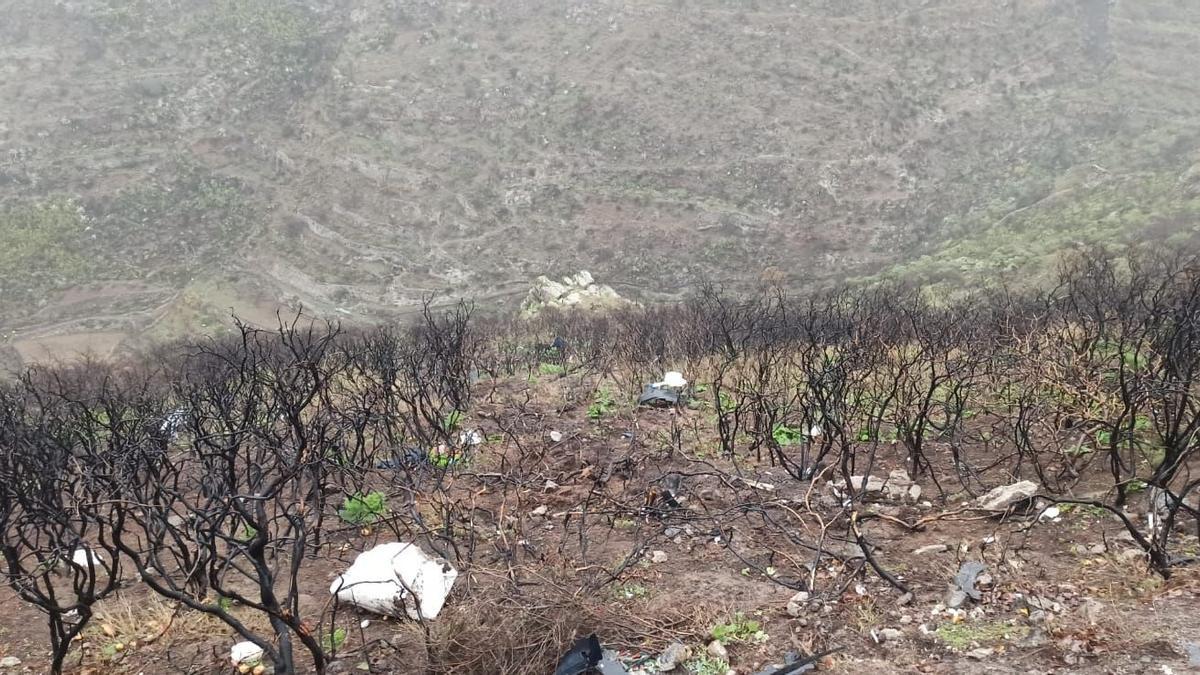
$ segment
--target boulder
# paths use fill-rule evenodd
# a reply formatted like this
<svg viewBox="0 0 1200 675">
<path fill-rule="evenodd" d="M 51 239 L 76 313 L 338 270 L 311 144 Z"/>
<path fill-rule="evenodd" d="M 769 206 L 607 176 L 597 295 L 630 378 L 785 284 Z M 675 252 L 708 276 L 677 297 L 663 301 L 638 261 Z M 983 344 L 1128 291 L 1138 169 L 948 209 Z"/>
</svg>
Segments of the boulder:
<svg viewBox="0 0 1200 675">
<path fill-rule="evenodd" d="M 409 543 L 394 542 L 380 545 L 358 555 L 351 567 L 335 579 L 329 590 L 340 600 L 380 615 L 399 617 L 402 613 L 415 620 L 435 619 L 443 607 L 459 573 L 447 561 L 429 556 L 417 546 Z"/>
<path fill-rule="evenodd" d="M 1020 482 L 995 488 L 985 495 L 978 498 L 977 503 L 980 509 L 996 511 L 1004 511 L 1017 504 L 1033 497 L 1039 489 L 1039 485 L 1031 481 L 1020 481 Z"/>
</svg>

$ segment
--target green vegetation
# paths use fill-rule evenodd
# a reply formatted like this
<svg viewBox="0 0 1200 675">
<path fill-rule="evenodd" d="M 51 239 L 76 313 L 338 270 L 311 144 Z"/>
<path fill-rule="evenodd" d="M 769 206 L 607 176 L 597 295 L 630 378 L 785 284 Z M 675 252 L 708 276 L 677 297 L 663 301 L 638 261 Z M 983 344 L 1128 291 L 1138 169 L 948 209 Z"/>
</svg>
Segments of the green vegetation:
<svg viewBox="0 0 1200 675">
<path fill-rule="evenodd" d="M 1028 626 L 1019 626 L 1001 622 L 965 623 L 944 623 L 937 628 L 934 635 L 950 648 L 960 651 L 969 649 L 976 645 L 1024 637 L 1029 631 Z"/>
<path fill-rule="evenodd" d="M 56 198 L 45 201 L 0 205 L 0 308 L 19 302 L 35 300 L 46 292 L 81 280 L 98 271 L 86 254 L 90 241 L 89 226 L 82 206 L 67 198 Z"/>
<path fill-rule="evenodd" d="M 748 619 L 743 613 L 739 612 L 728 621 L 715 625 L 711 628 L 711 637 L 724 643 L 751 642 L 764 642 L 767 638 L 766 633 L 762 631 L 762 627 L 759 621 Z"/>
<path fill-rule="evenodd" d="M 368 525 L 376 522 L 385 516 L 387 512 L 386 503 L 386 497 L 382 492 L 373 491 L 365 495 L 360 493 L 347 497 L 338 513 L 343 520 L 353 525 Z"/>
<path fill-rule="evenodd" d="M 587 415 L 590 420 L 597 421 L 610 413 L 616 407 L 616 403 L 609 391 L 605 389 L 601 389 L 595 393 L 593 401 L 589 406 L 587 410 Z"/>
<path fill-rule="evenodd" d="M 730 669 L 730 664 L 726 661 L 707 654 L 703 654 L 688 661 L 685 665 L 686 672 L 695 675 L 726 675 Z"/>
<path fill-rule="evenodd" d="M 345 642 L 347 637 L 347 631 L 343 628 L 336 628 L 333 632 L 323 636 L 322 644 L 327 651 L 332 652 L 338 651 Z"/>
</svg>

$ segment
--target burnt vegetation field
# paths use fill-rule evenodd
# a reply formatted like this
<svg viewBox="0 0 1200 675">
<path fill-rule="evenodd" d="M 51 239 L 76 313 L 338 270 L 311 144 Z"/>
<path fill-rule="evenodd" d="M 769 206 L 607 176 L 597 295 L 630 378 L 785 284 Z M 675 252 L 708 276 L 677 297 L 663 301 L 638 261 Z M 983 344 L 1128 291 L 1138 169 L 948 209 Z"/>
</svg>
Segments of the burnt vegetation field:
<svg viewBox="0 0 1200 675">
<path fill-rule="evenodd" d="M 1063 259 L 1054 284 L 1044 292 L 981 292 L 952 305 L 929 303 L 921 292 L 889 284 L 799 295 L 776 290 L 744 295 L 706 286 L 675 305 L 509 319 L 470 308 L 428 309 L 410 326 L 352 330 L 302 315 L 282 316 L 273 330 L 241 324 L 232 336 L 176 343 L 134 360 L 31 368 L 0 388 L 0 552 L 7 591 L 0 652 L 31 672 L 224 672 L 232 643 L 248 639 L 264 650 L 259 672 L 549 673 L 577 637 L 595 633 L 634 672 L 655 673 L 664 653 L 678 654 L 677 673 L 772 672 L 771 664 L 812 655 L 823 672 L 1155 672 L 1188 666 L 1200 542 L 1196 455 L 1200 440 L 1200 260 L 1195 255 L 1083 249 Z M 361 552 L 389 540 L 413 543 L 457 569 L 459 578 L 437 618 L 391 619 L 366 613 L 331 598 L 328 584 Z M 677 406 L 636 406 L 639 394 L 666 371 L 679 371 L 690 380 Z"/>
</svg>

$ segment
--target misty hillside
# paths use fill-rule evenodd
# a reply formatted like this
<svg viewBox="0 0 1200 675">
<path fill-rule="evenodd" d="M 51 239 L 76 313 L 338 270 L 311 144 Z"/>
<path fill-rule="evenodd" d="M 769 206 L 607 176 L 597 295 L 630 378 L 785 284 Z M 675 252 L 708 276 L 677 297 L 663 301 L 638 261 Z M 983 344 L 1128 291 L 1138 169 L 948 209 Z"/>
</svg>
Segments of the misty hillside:
<svg viewBox="0 0 1200 675">
<path fill-rule="evenodd" d="M 1181 0 L 475 0 L 0 0 L 0 361 L 89 347 L 99 352 L 215 326 L 233 312 L 264 321 L 281 305 L 368 322 L 410 311 L 431 292 L 492 303 L 516 302 L 536 275 L 587 269 L 625 295 L 663 300 L 702 278 L 740 289 L 765 280 L 797 286 L 835 279 L 898 276 L 933 284 L 937 291 L 1008 278 L 1027 282 L 1073 242 L 1146 238 L 1173 244 L 1196 236 L 1200 193 L 1200 4 Z"/>
</svg>

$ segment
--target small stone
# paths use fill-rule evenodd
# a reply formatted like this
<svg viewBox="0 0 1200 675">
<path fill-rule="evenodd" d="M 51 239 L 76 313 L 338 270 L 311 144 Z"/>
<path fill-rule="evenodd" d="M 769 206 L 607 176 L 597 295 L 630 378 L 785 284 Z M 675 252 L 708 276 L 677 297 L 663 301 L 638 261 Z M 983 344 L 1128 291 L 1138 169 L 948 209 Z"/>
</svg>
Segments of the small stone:
<svg viewBox="0 0 1200 675">
<path fill-rule="evenodd" d="M 811 596 L 808 591 L 799 591 L 788 601 L 786 609 L 788 615 L 795 617 L 799 617 L 803 615 L 806 609 L 805 605 L 808 603 Z"/>
<path fill-rule="evenodd" d="M 978 498 L 976 502 L 979 508 L 991 511 L 1003 511 L 1014 505 L 1032 498 L 1037 492 L 1040 486 L 1032 481 L 1021 481 L 1014 484 L 998 487 Z"/>
<path fill-rule="evenodd" d="M 725 646 L 718 640 L 713 640 L 707 647 L 707 653 L 714 658 L 724 661 L 728 661 L 728 652 Z"/>
<path fill-rule="evenodd" d="M 900 617 L 899 622 L 903 625 L 907 625 L 913 623 L 913 616 L 906 614 Z"/>
<path fill-rule="evenodd" d="M 990 648 L 980 648 L 967 652 L 967 657 L 977 660 L 982 660 L 994 655 L 994 650 Z"/>
<path fill-rule="evenodd" d="M 994 582 L 992 575 L 985 573 L 979 576 L 976 580 L 976 585 L 981 588 L 988 588 L 992 586 Z"/>
<path fill-rule="evenodd" d="M 920 485 L 914 484 L 908 489 L 908 497 L 911 502 L 915 503 L 919 500 L 922 493 L 922 489 Z"/>
<path fill-rule="evenodd" d="M 885 628 L 879 631 L 879 636 L 882 641 L 896 641 L 903 638 L 904 634 L 901 630 L 893 628 Z"/>
<path fill-rule="evenodd" d="M 655 564 L 659 564 L 667 562 L 668 556 L 666 552 L 659 550 L 654 550 L 651 555 L 651 561 Z"/>
<path fill-rule="evenodd" d="M 562 441 L 563 437 L 562 432 L 555 430 L 550 432 L 549 436 L 552 442 L 557 443 Z"/>
<path fill-rule="evenodd" d="M 545 516 L 548 512 L 548 507 L 545 505 L 541 505 L 530 512 L 530 515 L 536 517 L 541 517 Z"/>
<path fill-rule="evenodd" d="M 546 491 L 551 491 L 559 489 L 560 485 L 553 481 L 548 479 L 543 486 Z"/>
<path fill-rule="evenodd" d="M 676 527 L 669 527 L 664 530 L 664 536 L 669 539 L 673 539 L 681 534 L 681 530 Z"/>
<path fill-rule="evenodd" d="M 365 619 L 360 622 L 360 628 L 365 629 L 369 627 L 370 625 L 370 620 Z"/>
<path fill-rule="evenodd" d="M 12 656 L 8 656 L 0 659 L 0 668 L 10 668 L 20 666 L 22 662 L 19 658 Z"/>
<path fill-rule="evenodd" d="M 948 545 L 944 544 L 934 544 L 930 545 L 924 546 L 912 551 L 916 555 L 922 555 L 942 553 L 947 552 L 949 549 Z"/>
<path fill-rule="evenodd" d="M 913 595 L 910 591 L 900 596 L 896 601 L 896 606 L 905 606 L 911 603 L 913 599 Z"/>
<path fill-rule="evenodd" d="M 656 663 L 660 671 L 665 672 L 673 671 L 678 666 L 690 659 L 691 655 L 691 649 L 679 642 L 674 642 L 667 647 L 656 659 Z"/>
</svg>

